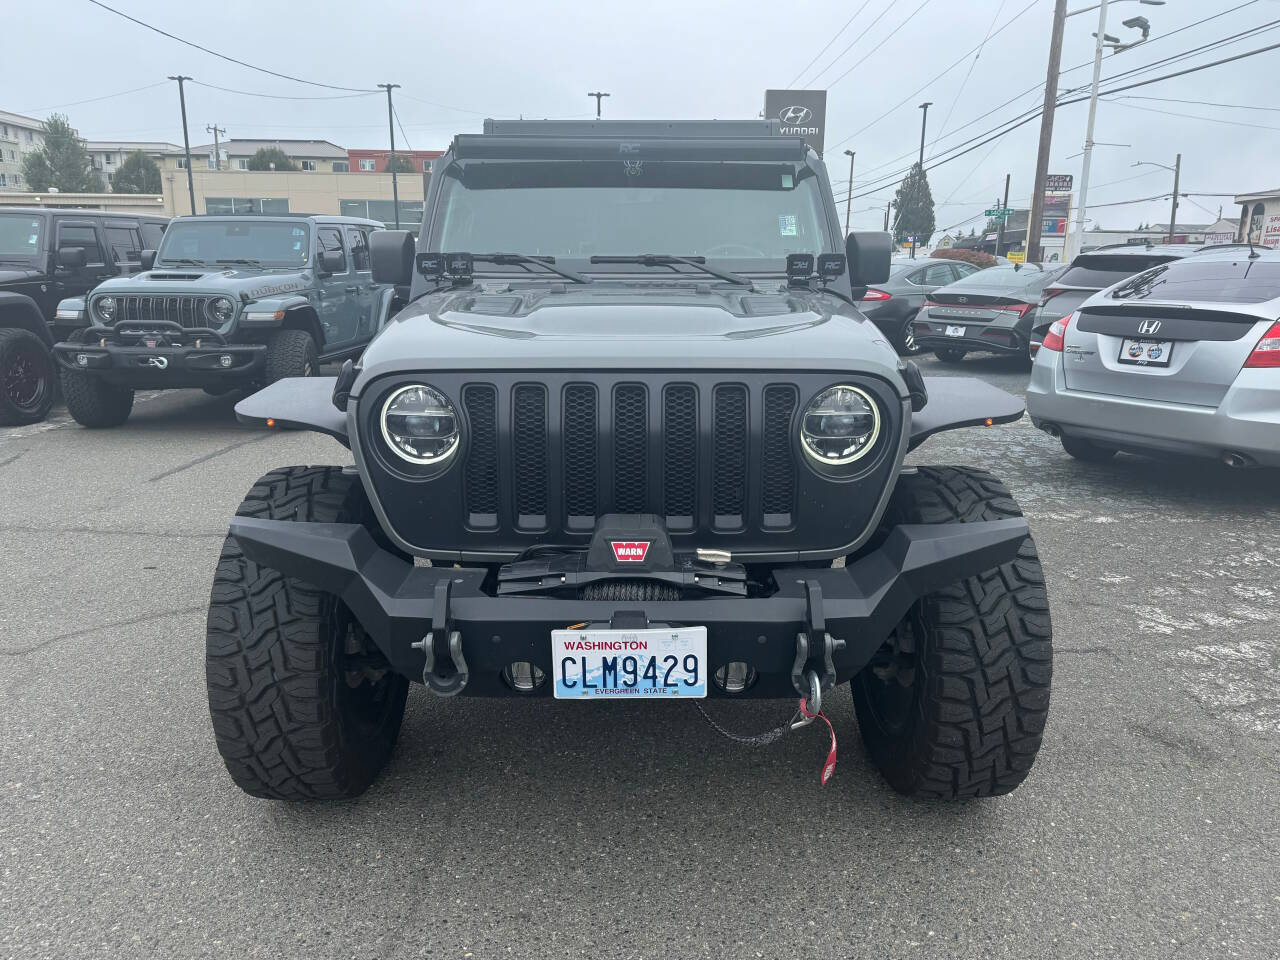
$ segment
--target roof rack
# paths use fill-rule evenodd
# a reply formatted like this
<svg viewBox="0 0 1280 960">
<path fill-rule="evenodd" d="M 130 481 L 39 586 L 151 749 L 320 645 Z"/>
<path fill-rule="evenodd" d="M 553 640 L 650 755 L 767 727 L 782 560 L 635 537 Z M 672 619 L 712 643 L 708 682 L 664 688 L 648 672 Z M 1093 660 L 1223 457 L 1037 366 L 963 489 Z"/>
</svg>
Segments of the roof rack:
<svg viewBox="0 0 1280 960">
<path fill-rule="evenodd" d="M 640 120 L 505 120 L 485 119 L 483 125 L 483 134 L 501 136 L 526 136 L 568 138 L 646 139 L 651 138 L 695 139 L 740 139 L 781 136 L 781 122 L 775 119 L 646 121 Z"/>
</svg>

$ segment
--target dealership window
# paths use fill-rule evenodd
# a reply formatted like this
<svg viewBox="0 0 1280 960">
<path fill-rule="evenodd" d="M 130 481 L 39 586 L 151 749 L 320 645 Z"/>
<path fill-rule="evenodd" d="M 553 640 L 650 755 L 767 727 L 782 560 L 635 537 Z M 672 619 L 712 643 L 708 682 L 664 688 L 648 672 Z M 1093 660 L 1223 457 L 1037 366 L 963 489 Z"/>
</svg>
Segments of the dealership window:
<svg viewBox="0 0 1280 960">
<path fill-rule="evenodd" d="M 395 206 L 392 200 L 340 200 L 340 213 L 345 216 L 355 216 L 380 221 L 387 225 L 393 225 L 395 220 Z M 401 225 L 420 223 L 423 217 L 423 201 L 400 201 L 400 215 Z"/>
<path fill-rule="evenodd" d="M 332 172 L 342 172 L 340 173 L 350 172 L 350 168 L 349 161 L 334 161 L 332 165 Z"/>
<path fill-rule="evenodd" d="M 302 160 L 300 163 L 301 170 L 308 172 L 315 172 L 317 169 L 317 162 L 313 160 Z"/>
<path fill-rule="evenodd" d="M 210 215 L 280 214 L 289 212 L 289 202 L 287 198 L 231 198 L 207 197 L 205 201 L 206 213 Z"/>
<path fill-rule="evenodd" d="M 372 172 L 376 170 L 376 159 L 361 159 L 359 162 L 359 169 L 363 172 Z"/>
</svg>

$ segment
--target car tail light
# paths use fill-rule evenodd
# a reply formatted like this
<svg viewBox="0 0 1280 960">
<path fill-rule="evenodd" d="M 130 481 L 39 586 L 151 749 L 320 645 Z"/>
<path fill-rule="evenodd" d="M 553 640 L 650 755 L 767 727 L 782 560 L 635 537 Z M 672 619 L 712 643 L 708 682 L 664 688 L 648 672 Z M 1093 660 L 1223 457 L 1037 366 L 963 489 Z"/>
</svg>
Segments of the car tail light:
<svg viewBox="0 0 1280 960">
<path fill-rule="evenodd" d="M 1047 288 L 1042 294 L 1039 304 L 1042 308 L 1048 304 L 1054 298 L 1066 292 L 1066 288 Z"/>
<path fill-rule="evenodd" d="M 1275 368 L 1280 367 L 1280 321 L 1273 324 L 1259 341 L 1244 364 L 1244 368 Z"/>
<path fill-rule="evenodd" d="M 1064 346 L 1064 340 L 1070 321 L 1077 315 L 1073 313 L 1063 317 L 1054 322 L 1047 331 L 1042 344 L 1043 349 L 1061 352 Z"/>
<path fill-rule="evenodd" d="M 878 289 L 868 288 L 860 299 L 863 302 L 879 302 L 891 299 L 892 295 L 889 293 Z"/>
</svg>

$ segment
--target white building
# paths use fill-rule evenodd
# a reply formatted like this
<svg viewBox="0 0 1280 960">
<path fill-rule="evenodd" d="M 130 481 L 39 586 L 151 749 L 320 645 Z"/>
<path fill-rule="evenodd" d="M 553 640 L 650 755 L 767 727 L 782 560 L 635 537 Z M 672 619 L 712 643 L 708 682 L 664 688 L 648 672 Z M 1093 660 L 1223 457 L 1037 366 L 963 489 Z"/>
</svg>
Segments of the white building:
<svg viewBox="0 0 1280 960">
<path fill-rule="evenodd" d="M 43 144 L 43 121 L 0 110 L 0 191 L 22 191 L 27 189 L 22 177 L 23 161 L 27 154 L 39 149 Z"/>
<path fill-rule="evenodd" d="M 163 168 L 166 158 L 174 154 L 182 154 L 182 146 L 164 142 L 115 141 L 88 141 L 86 145 L 95 169 L 101 172 L 106 189 L 110 192 L 112 178 L 115 172 L 129 155 L 137 151 L 141 151 Z"/>
</svg>

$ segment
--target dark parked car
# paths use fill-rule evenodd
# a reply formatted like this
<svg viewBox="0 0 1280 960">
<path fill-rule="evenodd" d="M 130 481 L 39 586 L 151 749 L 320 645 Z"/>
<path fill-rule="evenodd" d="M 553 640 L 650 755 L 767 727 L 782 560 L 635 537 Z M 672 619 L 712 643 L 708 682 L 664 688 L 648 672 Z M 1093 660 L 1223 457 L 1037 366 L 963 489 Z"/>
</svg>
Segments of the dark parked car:
<svg viewBox="0 0 1280 960">
<path fill-rule="evenodd" d="M 911 355 L 919 352 L 911 326 L 926 297 L 935 290 L 977 272 L 981 269 L 965 262 L 939 258 L 920 258 L 915 260 L 895 259 L 892 263 L 889 279 L 867 290 L 859 304 L 859 308 L 888 338 L 901 355 Z"/>
<path fill-rule="evenodd" d="M 56 392 L 57 376 L 50 349 L 71 327 L 60 324 L 56 307 L 65 297 L 82 296 L 106 279 L 140 271 L 142 249 L 157 247 L 168 218 L 72 209 L 0 207 L 0 426 L 33 423 L 45 418 Z"/>
<path fill-rule="evenodd" d="M 215 737 L 231 778 L 251 795 L 290 800 L 340 799 L 363 792 L 392 755 L 412 679 L 436 696 L 554 698 L 607 708 L 649 700 L 775 698 L 792 700 L 812 719 L 839 684 L 848 684 L 869 758 L 899 792 L 962 799 L 1010 792 L 1029 774 L 1049 710 L 1052 650 L 1044 579 L 1027 524 L 1007 488 L 989 472 L 966 467 L 904 466 L 905 455 L 938 431 L 1020 419 L 1022 402 L 974 378 L 923 378 L 857 311 L 858 298 L 889 275 L 891 239 L 883 233 L 842 235 L 823 160 L 773 122 L 485 121 L 485 134 L 457 136 L 435 166 L 417 248 L 404 230 L 373 236 L 374 278 L 409 291 L 409 304 L 338 377 L 281 380 L 236 406 L 243 421 L 316 430 L 347 446 L 356 466 L 283 466 L 259 479 L 236 512 L 216 568 L 207 622 L 206 679 Z"/>
<path fill-rule="evenodd" d="M 1070 314 L 1095 293 L 1152 267 L 1188 256 L 1204 248 L 1186 244 L 1176 245 L 1114 245 L 1099 248 L 1076 256 L 1064 272 L 1044 288 L 1030 325 L 1029 353 L 1033 357 L 1043 342 L 1046 331 L 1058 320 Z"/>
<path fill-rule="evenodd" d="M 914 325 L 916 342 L 923 349 L 932 349 L 937 357 L 945 362 L 959 362 L 967 353 L 976 351 L 1027 356 L 1032 316 L 1046 284 L 1055 279 L 1065 268 L 1031 263 L 996 266 L 932 292 Z"/>
</svg>

